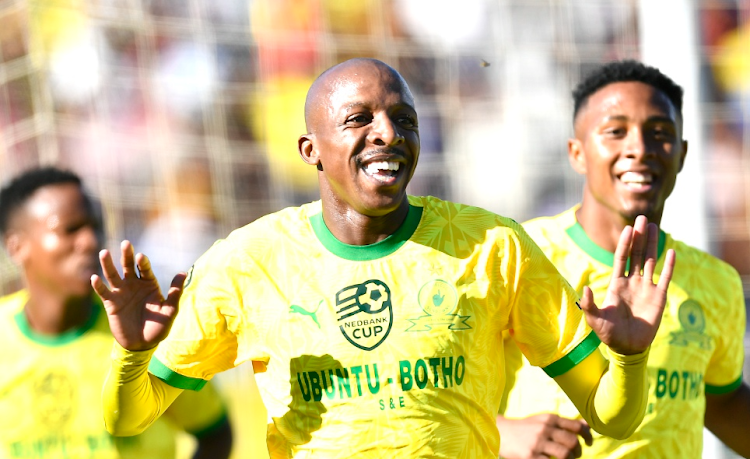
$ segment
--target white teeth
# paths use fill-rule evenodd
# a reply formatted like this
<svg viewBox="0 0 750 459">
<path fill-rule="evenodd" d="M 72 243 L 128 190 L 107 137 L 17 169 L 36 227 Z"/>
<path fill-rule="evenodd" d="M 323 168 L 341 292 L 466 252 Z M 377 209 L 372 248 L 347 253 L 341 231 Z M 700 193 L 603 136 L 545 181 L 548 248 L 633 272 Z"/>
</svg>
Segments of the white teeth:
<svg viewBox="0 0 750 459">
<path fill-rule="evenodd" d="M 620 178 L 621 181 L 625 183 L 643 184 L 647 184 L 651 183 L 653 179 L 651 174 L 646 173 L 642 173 L 632 172 L 624 172 Z"/>
<path fill-rule="evenodd" d="M 401 163 L 395 162 L 380 161 L 376 162 L 369 163 L 366 167 L 367 174 L 375 174 L 382 170 L 398 171 Z"/>
</svg>

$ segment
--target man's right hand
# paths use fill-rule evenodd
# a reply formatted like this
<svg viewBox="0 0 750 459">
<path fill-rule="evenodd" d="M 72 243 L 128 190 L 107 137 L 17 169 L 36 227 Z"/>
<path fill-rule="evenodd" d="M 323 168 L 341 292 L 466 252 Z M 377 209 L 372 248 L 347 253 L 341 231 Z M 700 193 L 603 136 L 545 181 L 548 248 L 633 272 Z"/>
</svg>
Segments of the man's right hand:
<svg viewBox="0 0 750 459">
<path fill-rule="evenodd" d="M 162 296 L 160 288 L 151 268 L 148 258 L 142 254 L 134 255 L 134 248 L 128 240 L 121 243 L 121 264 L 124 272 L 122 278 L 115 267 L 111 254 L 106 250 L 99 252 L 103 275 L 109 285 L 109 289 L 98 275 L 93 275 L 91 279 L 92 286 L 103 302 L 108 318 L 111 331 L 116 340 L 123 348 L 133 351 L 140 351 L 154 348 L 167 336 L 178 311 L 178 305 L 186 275 L 181 272 L 174 277 L 166 299 Z"/>
<path fill-rule="evenodd" d="M 553 457 L 559 459 L 569 459 L 581 457 L 582 451 L 579 436 L 590 446 L 593 440 L 590 428 L 584 421 L 565 418 L 549 413 L 545 413 L 521 419 L 509 419 L 497 415 L 496 424 L 500 432 L 501 440 L 500 457 L 506 459 L 539 459 Z"/>
</svg>

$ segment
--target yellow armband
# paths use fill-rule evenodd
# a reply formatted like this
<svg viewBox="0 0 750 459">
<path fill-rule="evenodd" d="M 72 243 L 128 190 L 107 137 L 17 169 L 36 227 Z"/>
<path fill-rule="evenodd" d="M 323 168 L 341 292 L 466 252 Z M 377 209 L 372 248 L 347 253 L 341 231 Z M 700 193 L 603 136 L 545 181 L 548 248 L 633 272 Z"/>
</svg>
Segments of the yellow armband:
<svg viewBox="0 0 750 459">
<path fill-rule="evenodd" d="M 640 424 L 644 416 L 647 399 L 648 386 L 646 369 L 648 350 L 636 355 L 622 355 L 610 351 L 609 363 L 597 350 L 566 373 L 554 378 L 565 392 L 591 427 L 601 434 L 618 439 L 628 438 Z"/>
<path fill-rule="evenodd" d="M 136 352 L 125 349 L 115 341 L 111 355 L 111 365 L 102 393 L 105 426 L 111 434 L 119 436 L 129 436 L 136 435 L 142 432 L 155 421 L 163 413 L 183 390 L 168 385 L 148 372 L 148 365 L 155 349 Z"/>
</svg>

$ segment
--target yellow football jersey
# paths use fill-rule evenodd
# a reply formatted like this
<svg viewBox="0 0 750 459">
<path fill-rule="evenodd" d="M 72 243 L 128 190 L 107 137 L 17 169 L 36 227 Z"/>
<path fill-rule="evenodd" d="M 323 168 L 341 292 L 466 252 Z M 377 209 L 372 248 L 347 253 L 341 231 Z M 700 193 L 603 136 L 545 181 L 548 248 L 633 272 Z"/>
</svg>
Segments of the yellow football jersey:
<svg viewBox="0 0 750 459">
<path fill-rule="evenodd" d="M 668 234 L 661 231 L 656 275 L 662 271 L 664 250 L 675 249 L 677 263 L 668 292 L 667 303 L 659 330 L 651 347 L 648 363 L 649 395 L 645 418 L 634 434 L 626 440 L 620 441 L 595 434 L 594 446 L 584 449 L 584 458 L 700 458 L 702 451 L 702 435 L 705 406 L 705 393 L 724 393 L 736 389 L 741 383 L 744 354 L 745 310 L 741 281 L 736 271 L 727 264 L 703 252 L 671 238 Z M 592 289 L 597 305 L 603 300 L 611 277 L 614 255 L 592 242 L 575 219 L 576 206 L 557 216 L 535 219 L 524 224 L 525 229 L 579 293 L 586 285 Z M 539 373 L 508 340 L 508 380 L 507 401 L 501 413 L 510 418 L 519 418 L 546 412 L 553 412 L 566 417 L 580 417 L 576 409 L 555 383 L 539 379 Z"/>
<path fill-rule="evenodd" d="M 269 415 L 267 443 L 271 457 L 320 458 L 496 458 L 500 445 L 494 418 L 504 385 L 503 330 L 509 330 L 530 361 L 554 376 L 568 370 L 596 349 L 599 342 L 586 326 L 576 302 L 577 295 L 516 222 L 482 210 L 429 197 L 410 197 L 410 210 L 401 228 L 385 240 L 368 246 L 349 246 L 337 241 L 324 224 L 320 201 L 265 216 L 216 243 L 191 269 L 175 323 L 168 337 L 158 348 L 149 370 L 173 386 L 196 389 L 217 373 L 250 360 L 258 372 L 257 381 Z"/>
<path fill-rule="evenodd" d="M 6 350 L 0 355 L 0 459 L 166 459 L 175 457 L 175 436 L 177 425 L 169 416 L 156 422 L 142 434 L 134 437 L 111 437 L 103 427 L 101 392 L 108 370 L 113 339 L 101 304 L 94 294 L 95 312 L 84 326 L 57 336 L 40 335 L 31 329 L 22 310 L 28 298 L 26 290 L 0 298 L 0 347 Z M 191 414 L 187 424 L 196 430 L 209 429 L 226 415 L 216 392 L 199 397 L 201 403 L 190 400 Z M 175 406 L 183 406 L 186 402 L 180 401 Z"/>
</svg>

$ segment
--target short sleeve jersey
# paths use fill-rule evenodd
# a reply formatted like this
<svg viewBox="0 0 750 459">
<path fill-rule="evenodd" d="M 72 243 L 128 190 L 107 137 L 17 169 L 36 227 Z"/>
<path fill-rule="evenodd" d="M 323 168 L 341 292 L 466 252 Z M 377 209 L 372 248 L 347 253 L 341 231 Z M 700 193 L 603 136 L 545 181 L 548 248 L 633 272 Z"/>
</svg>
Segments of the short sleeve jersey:
<svg viewBox="0 0 750 459">
<path fill-rule="evenodd" d="M 663 253 L 668 249 L 675 249 L 677 263 L 667 295 L 667 303 L 659 330 L 651 347 L 648 363 L 649 392 L 645 418 L 634 434 L 624 442 L 597 435 L 592 447 L 584 447 L 584 458 L 701 458 L 705 393 L 724 393 L 736 389 L 741 383 L 744 352 L 745 309 L 741 281 L 736 271 L 727 264 L 662 232 L 659 241 L 659 256 L 656 268 L 657 278 L 663 267 Z M 604 299 L 612 271 L 614 255 L 598 246 L 590 240 L 576 220 L 577 206 L 557 216 L 536 219 L 523 224 L 527 231 L 578 292 L 586 285 L 592 289 L 597 305 Z M 517 418 L 551 411 L 566 417 L 579 417 L 577 410 L 557 385 L 540 377 L 539 372 L 508 342 L 508 361 L 520 364 L 509 372 L 515 381 L 508 384 L 507 405 L 503 413 L 506 417 Z"/>
<path fill-rule="evenodd" d="M 176 424 L 166 419 L 158 420 L 142 434 L 134 437 L 111 437 L 105 429 L 102 417 L 101 393 L 108 370 L 113 339 L 102 306 L 94 296 L 95 312 L 83 327 L 56 336 L 42 335 L 34 332 L 27 322 L 23 309 L 28 297 L 26 291 L 20 291 L 0 299 L 0 347 L 6 350 L 0 354 L 0 459 L 61 459 L 66 458 L 127 459 L 166 459 L 176 457 Z M 208 420 L 196 428 L 209 429 L 217 421 L 212 411 L 202 417 L 203 406 L 192 403 L 193 417 Z"/>
<path fill-rule="evenodd" d="M 504 382 L 503 330 L 511 330 L 530 361 L 553 372 L 564 372 L 596 349 L 598 342 L 586 326 L 576 302 L 576 294 L 517 223 L 483 210 L 427 197 L 411 197 L 408 215 L 401 227 L 385 240 L 369 246 L 349 246 L 337 241 L 323 222 L 320 201 L 261 218 L 217 243 L 195 263 L 187 279 L 178 316 L 168 338 L 158 348 L 149 370 L 173 386 L 196 389 L 216 373 L 251 360 L 269 417 L 267 444 L 272 457 L 337 458 L 399 457 L 478 458 L 498 457 L 499 439 L 494 419 Z"/>
</svg>

